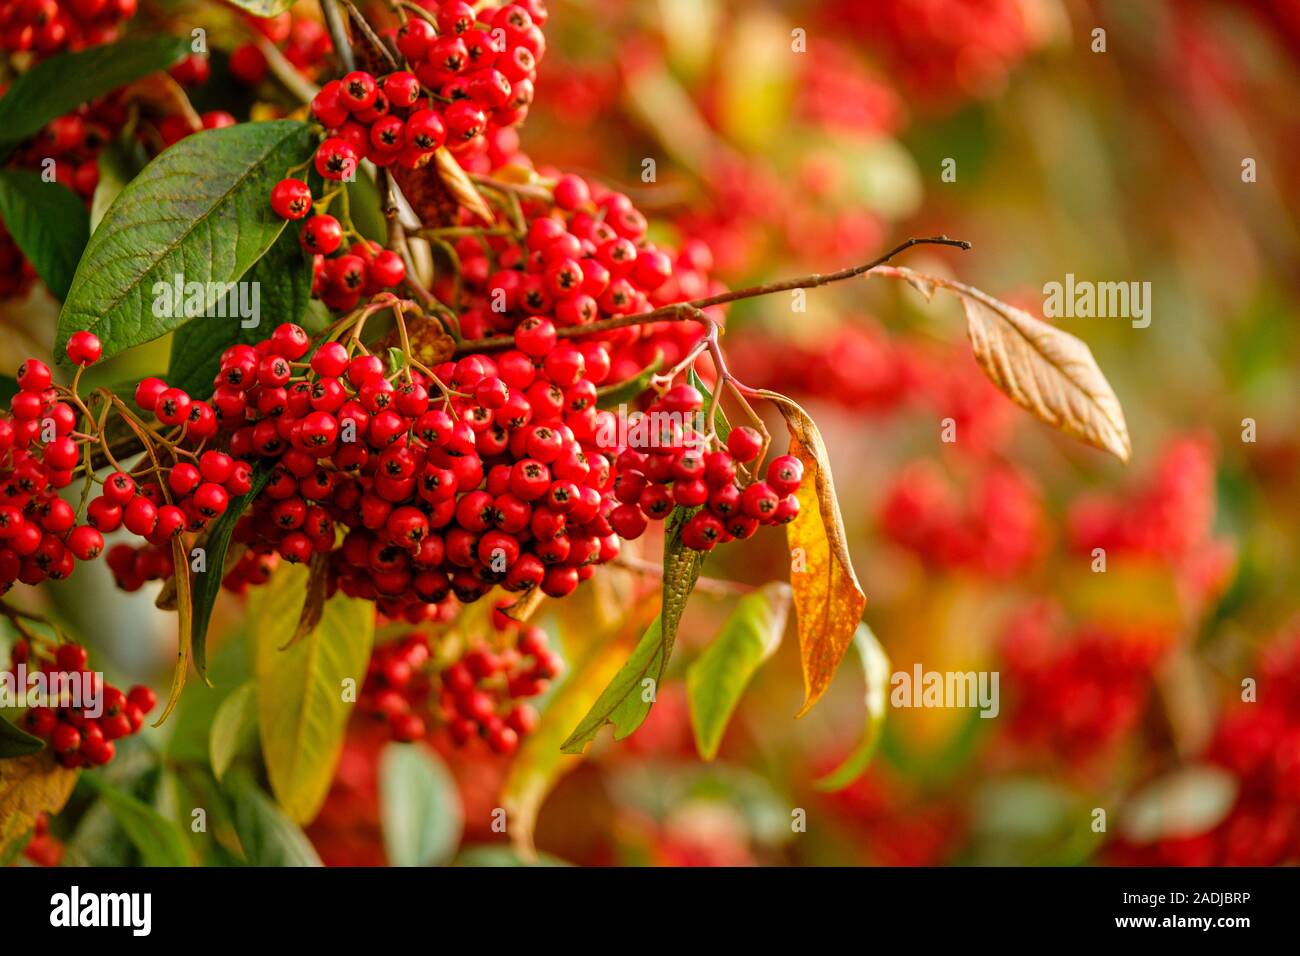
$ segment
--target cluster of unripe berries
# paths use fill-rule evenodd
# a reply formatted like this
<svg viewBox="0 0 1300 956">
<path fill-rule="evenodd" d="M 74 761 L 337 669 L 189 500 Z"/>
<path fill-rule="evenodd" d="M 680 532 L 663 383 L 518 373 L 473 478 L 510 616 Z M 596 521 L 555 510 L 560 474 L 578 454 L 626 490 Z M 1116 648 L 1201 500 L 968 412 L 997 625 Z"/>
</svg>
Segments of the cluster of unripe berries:
<svg viewBox="0 0 1300 956">
<path fill-rule="evenodd" d="M 429 103 L 446 130 L 446 146 L 464 159 L 483 153 L 496 131 L 517 125 L 523 120 L 533 100 L 537 64 L 546 52 L 542 27 L 548 15 L 543 0 L 525 0 L 500 6 L 484 5 L 478 10 L 462 0 L 444 0 L 422 4 L 433 13 L 433 21 L 413 16 L 397 30 L 394 39 L 398 49 L 409 64 L 417 82 L 433 95 Z"/>
<path fill-rule="evenodd" d="M 113 42 L 118 38 L 122 25 L 136 13 L 138 0 L 0 0 L 0 52 L 35 52 L 43 56 Z"/>
<path fill-rule="evenodd" d="M 261 346 L 234 346 L 223 355 L 214 399 L 234 455 L 260 457 L 275 465 L 265 489 L 236 529 L 236 539 L 264 555 L 273 551 L 293 562 L 328 553 L 333 581 L 347 593 L 375 600 L 386 616 L 424 620 L 453 592 L 463 603 L 476 600 L 497 583 L 514 592 L 539 587 L 549 596 L 565 596 L 620 548 L 605 515 L 613 505 L 611 461 L 596 435 L 616 431 L 595 407 L 596 384 L 608 374 L 608 356 L 602 345 L 557 345 L 554 336 L 519 334 L 521 348 L 495 356 L 473 355 L 432 368 L 437 383 L 419 371 L 390 372 L 379 357 L 329 340 L 311 354 L 306 374 L 296 375 L 292 363 L 306 354 L 307 338 L 299 327 L 285 325 Z M 335 526 L 349 529 L 336 545 Z M 444 397 L 441 382 L 455 391 Z"/>
<path fill-rule="evenodd" d="M 50 680 L 50 684 L 66 690 L 68 697 L 29 708 L 23 717 L 23 726 L 29 733 L 46 741 L 64 767 L 73 768 L 105 765 L 115 757 L 116 740 L 138 732 L 143 725 L 144 717 L 156 706 L 156 696 L 148 686 L 135 685 L 126 693 L 104 681 L 98 673 L 87 670 L 87 654 L 82 646 L 72 643 L 60 644 L 50 658 L 42 659 L 34 654 L 34 648 L 25 640 L 19 640 L 12 650 L 12 666 L 15 670 L 19 664 L 38 667 Z M 80 694 L 73 695 L 74 683 Z"/>
<path fill-rule="evenodd" d="M 70 485 L 83 456 L 82 446 L 72 437 L 81 416 L 54 388 L 49 366 L 30 358 L 19 368 L 17 379 L 19 390 L 11 400 L 8 415 L 0 411 L 0 595 L 8 591 L 15 581 L 33 585 L 48 579 L 64 579 L 72 573 L 76 561 L 94 559 L 103 549 L 103 536 L 94 527 L 77 524 L 77 511 L 60 496 L 60 490 Z M 99 341 L 87 333 L 76 333 L 69 342 L 69 354 L 77 364 L 88 365 L 100 356 Z"/>
<path fill-rule="evenodd" d="M 511 645 L 495 649 L 484 643 L 476 644 L 453 663 L 436 670 L 426 636 L 417 632 L 375 648 L 358 705 L 363 714 L 386 723 L 391 736 L 395 741 L 408 742 L 424 738 L 429 731 L 425 714 L 437 717 L 456 747 L 480 737 L 495 754 L 511 754 L 521 739 L 536 726 L 537 712 L 524 699 L 540 695 L 563 668 L 562 660 L 547 645 L 547 634 L 537 627 L 517 628 L 513 625 L 506 629 Z M 436 707 L 431 706 L 436 693 Z"/>
<path fill-rule="evenodd" d="M 337 218 L 325 213 L 308 216 L 314 204 L 309 186 L 300 179 L 287 178 L 276 184 L 271 193 L 272 210 L 278 215 L 289 220 L 306 219 L 299 236 L 301 246 L 314 256 L 313 293 L 332 309 L 347 311 L 356 306 L 362 298 L 399 285 L 406 276 L 405 264 L 400 256 L 374 242 L 359 238 L 343 251 L 342 245 L 346 230 Z M 327 140 L 319 149 L 324 151 L 331 141 Z M 317 151 L 318 165 L 322 153 Z"/>
<path fill-rule="evenodd" d="M 610 514 L 610 523 L 620 537 L 633 540 L 644 533 L 649 520 L 664 520 L 677 508 L 693 511 L 681 529 L 681 543 L 696 551 L 711 551 L 717 544 L 751 537 L 760 525 L 784 525 L 798 515 L 799 503 L 795 494 L 803 477 L 802 461 L 791 455 L 778 456 L 769 463 L 765 480 L 745 480 L 737 466 L 746 466 L 756 478 L 764 439 L 748 425 L 732 429 L 723 448 L 709 450 L 701 430 L 692 423 L 703 407 L 703 398 L 696 388 L 682 383 L 670 389 L 648 409 L 646 420 L 654 424 L 649 434 L 632 429 L 627 447 L 616 460 L 615 496 L 620 503 Z"/>
</svg>

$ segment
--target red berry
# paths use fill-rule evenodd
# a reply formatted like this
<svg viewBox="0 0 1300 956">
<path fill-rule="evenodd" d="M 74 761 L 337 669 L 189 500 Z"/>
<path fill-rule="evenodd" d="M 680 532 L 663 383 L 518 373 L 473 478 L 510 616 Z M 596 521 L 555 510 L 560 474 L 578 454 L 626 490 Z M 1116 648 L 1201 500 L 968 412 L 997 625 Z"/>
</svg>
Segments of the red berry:
<svg viewBox="0 0 1300 956">
<path fill-rule="evenodd" d="M 748 426 L 741 426 L 732 430 L 727 440 L 727 449 L 734 460 L 744 463 L 754 460 L 762 449 L 763 439 L 756 430 Z"/>
<path fill-rule="evenodd" d="M 69 360 L 76 364 L 84 367 L 92 364 L 99 360 L 102 354 L 102 346 L 99 338 L 90 331 L 76 331 L 68 340 L 66 349 Z"/>
<path fill-rule="evenodd" d="M 271 203 L 273 211 L 284 219 L 303 219 L 309 212 L 312 205 L 311 191 L 306 183 L 298 179 L 286 178 L 277 183 L 271 194 Z"/>
</svg>

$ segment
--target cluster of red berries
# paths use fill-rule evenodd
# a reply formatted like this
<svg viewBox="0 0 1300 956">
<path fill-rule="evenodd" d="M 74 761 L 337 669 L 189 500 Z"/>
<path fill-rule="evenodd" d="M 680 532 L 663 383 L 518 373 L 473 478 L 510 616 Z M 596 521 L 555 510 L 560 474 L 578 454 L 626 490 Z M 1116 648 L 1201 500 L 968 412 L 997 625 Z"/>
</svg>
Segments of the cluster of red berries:
<svg viewBox="0 0 1300 956">
<path fill-rule="evenodd" d="M 455 144 L 470 129 L 481 131 L 481 115 L 467 99 L 449 106 L 445 112 L 430 108 L 417 77 L 409 71 L 396 71 L 377 77 L 361 69 L 324 85 L 311 102 L 312 114 L 329 132 L 314 156 L 316 169 L 327 180 L 340 180 L 353 176 L 360 160 L 367 159 L 382 167 L 396 164 L 405 169 L 415 169 L 427 163 L 449 139 Z"/>
<path fill-rule="evenodd" d="M 461 263 L 460 297 L 447 276 L 435 283 L 435 292 L 459 307 L 462 332 L 469 337 L 510 331 L 529 318 L 546 317 L 558 328 L 580 327 L 602 319 L 640 313 L 666 304 L 703 297 L 721 289 L 707 277 L 713 260 L 704 243 L 688 242 L 677 254 L 646 241 L 647 220 L 626 195 L 600 187 L 572 174 L 556 177 L 552 203 L 528 202 L 523 209 L 530 222 L 523 243 L 512 236 L 463 237 L 455 247 Z M 676 364 L 703 335 L 699 323 L 664 321 L 601 332 L 594 337 L 609 344 L 611 352 L 610 382 L 626 381 L 657 361 L 662 368 Z"/>
<path fill-rule="evenodd" d="M 386 723 L 392 739 L 405 743 L 424 738 L 428 730 L 425 717 L 436 689 L 438 706 L 432 712 L 446 728 L 453 745 L 460 747 L 479 736 L 494 753 L 512 754 L 521 739 L 536 726 L 537 712 L 523 700 L 541 694 L 564 667 L 558 655 L 548 648 L 546 633 L 539 628 L 508 626 L 504 629 L 510 645 L 495 649 L 484 642 L 474 645 L 455 662 L 435 672 L 427 637 L 417 632 L 374 649 L 358 706 L 362 713 Z"/>
<path fill-rule="evenodd" d="M 1007 579 L 1022 575 L 1035 567 L 1046 551 L 1048 521 L 1039 491 L 1025 474 L 1008 466 L 995 467 L 980 473 L 963 500 L 936 464 L 924 459 L 902 468 L 890 483 L 880 507 L 879 520 L 886 535 L 934 568 L 966 571 L 988 578 Z"/>
<path fill-rule="evenodd" d="M 517 125 L 524 119 L 533 100 L 536 68 L 546 49 L 542 27 L 548 16 L 543 0 L 523 0 L 499 6 L 481 5 L 479 10 L 462 0 L 423 3 L 436 22 L 413 16 L 395 32 L 395 44 L 417 77 L 417 83 L 432 93 L 430 108 L 439 115 L 446 132 L 446 146 L 453 152 L 465 158 L 483 154 L 496 131 Z"/>
<path fill-rule="evenodd" d="M 139 382 L 134 397 L 139 408 L 152 415 L 163 425 L 177 430 L 172 464 L 161 473 L 141 480 L 119 470 L 105 477 L 102 494 L 90 501 L 87 512 L 89 521 L 105 534 L 123 527 L 149 544 L 138 552 L 127 545 L 114 546 L 108 557 L 117 582 L 124 590 L 136 590 L 146 581 L 169 576 L 173 571 L 168 542 L 184 532 L 200 532 L 212 521 L 224 514 L 231 500 L 252 489 L 252 470 L 249 463 L 217 449 L 195 450 L 218 432 L 217 410 L 207 402 L 194 400 L 184 390 L 169 386 L 162 379 L 151 377 Z"/>
<path fill-rule="evenodd" d="M 1121 497 L 1088 496 L 1075 501 L 1068 516 L 1069 535 L 1072 546 L 1083 554 L 1099 547 L 1113 553 L 1124 553 L 1173 560 L 1184 556 L 1207 538 L 1211 530 L 1215 507 L 1215 458 L 1210 442 L 1199 438 L 1183 438 L 1171 442 L 1161 450 L 1152 474 L 1142 484 Z"/>
<path fill-rule="evenodd" d="M 1236 549 L 1230 538 L 1215 537 L 1213 528 L 1216 500 L 1215 456 L 1209 439 L 1183 436 L 1169 441 L 1160 451 L 1152 473 L 1127 492 L 1116 496 L 1087 495 L 1073 503 L 1068 514 L 1068 532 L 1071 549 L 1086 557 L 1099 548 L 1128 560 L 1158 563 L 1173 572 L 1183 605 L 1194 614 L 1218 598 L 1229 584 L 1236 562 Z"/>
<path fill-rule="evenodd" d="M 1226 816 L 1205 832 L 1170 835 L 1151 843 L 1136 843 L 1120 838 L 1108 847 L 1108 862 L 1118 865 L 1167 866 L 1276 866 L 1300 863 L 1300 817 L 1295 810 L 1300 801 L 1300 637 L 1293 635 L 1266 649 L 1259 664 L 1256 701 L 1238 703 L 1222 717 L 1206 754 L 1208 761 L 1233 773 L 1238 785 L 1236 800 Z"/>
<path fill-rule="evenodd" d="M 1119 628 L 1086 623 L 1068 629 L 1055 607 L 1038 603 L 1014 617 L 1000 644 L 1010 704 L 1010 734 L 1017 743 L 1043 753 L 1056 754 L 1071 764 L 1083 764 L 1111 748 L 1139 725 L 1153 689 L 1153 672 L 1173 642 L 1171 634 L 1160 628 Z"/>
<path fill-rule="evenodd" d="M 633 540 L 644 533 L 649 520 L 664 520 L 677 508 L 695 511 L 681 528 L 681 542 L 696 551 L 711 551 L 717 544 L 750 538 L 760 525 L 788 524 L 800 511 L 796 493 L 804 474 L 801 460 L 789 454 L 771 460 L 764 479 L 743 481 L 738 466 L 747 466 L 756 478 L 764 439 L 748 425 L 733 429 L 727 437 L 725 449 L 708 450 L 702 430 L 693 424 L 703 407 L 703 396 L 691 385 L 680 383 L 651 404 L 643 420 L 652 427 L 644 430 L 638 425 L 629 430 L 628 447 L 617 457 L 614 493 L 620 504 L 610 513 L 610 523 L 620 537 Z"/>
<path fill-rule="evenodd" d="M 335 216 L 322 213 L 307 217 L 314 205 L 309 186 L 300 179 L 287 178 L 278 182 L 271 192 L 271 207 L 277 215 L 290 220 L 306 219 L 299 236 L 301 246 L 314 256 L 313 293 L 332 309 L 348 312 L 364 298 L 398 285 L 406 278 L 405 264 L 399 255 L 373 241 L 358 239 L 343 251 L 344 227 Z M 337 140 L 326 140 L 317 151 L 318 167 L 325 152 Z M 355 169 L 355 159 L 350 159 L 348 169 Z"/>
<path fill-rule="evenodd" d="M 0 413 L 0 594 L 7 592 L 16 580 L 29 585 L 49 579 L 64 579 L 72 573 L 76 561 L 94 559 L 103 549 L 103 537 L 95 527 L 77 524 L 76 510 L 58 494 L 70 484 L 83 456 L 82 446 L 73 437 L 80 414 L 54 390 L 49 366 L 30 358 L 17 371 L 18 392 L 11 398 L 9 414 Z M 99 341 L 87 333 L 76 333 L 69 342 L 69 355 L 79 364 L 88 365 L 100 356 Z"/>
<path fill-rule="evenodd" d="M 34 52 L 46 56 L 66 50 L 72 51 L 113 42 L 118 38 L 122 25 L 134 15 L 138 5 L 137 0 L 0 0 L 0 52 Z"/>
<path fill-rule="evenodd" d="M 319 21 L 306 17 L 296 17 L 289 11 L 269 18 L 246 16 L 245 21 L 279 49 L 287 61 L 306 77 L 312 77 L 333 48 L 328 32 Z M 235 47 L 230 53 L 228 66 L 232 77 L 249 86 L 257 86 L 267 77 L 269 66 L 265 55 L 255 42 L 246 42 Z"/>
<path fill-rule="evenodd" d="M 144 717 L 156 706 L 156 696 L 148 686 L 135 685 L 126 693 L 102 680 L 101 675 L 86 669 L 87 655 L 84 647 L 73 643 L 60 644 L 50 658 L 42 660 L 33 655 L 33 648 L 23 639 L 15 644 L 12 654 L 12 667 L 37 665 L 50 680 L 51 686 L 66 690 L 68 697 L 28 709 L 23 719 L 25 729 L 51 746 L 63 766 L 70 768 L 105 765 L 114 758 L 116 740 L 138 732 L 143 725 Z"/>
<path fill-rule="evenodd" d="M 304 375 L 294 375 L 293 363 L 307 354 L 308 338 L 298 326 L 282 325 L 266 344 L 234 346 L 223 355 L 213 400 L 235 456 L 264 458 L 275 467 L 264 490 L 236 529 L 236 538 L 262 555 L 275 551 L 292 562 L 328 552 L 334 582 L 347 593 L 375 600 L 385 615 L 423 621 L 453 592 L 463 603 L 475 600 L 497 583 L 517 592 L 540 586 L 547 595 L 563 597 L 619 551 L 618 541 L 605 517 L 610 506 L 611 463 L 596 436 L 615 431 L 595 407 L 596 385 L 608 372 L 607 354 L 600 345 L 556 345 L 553 327 L 544 335 L 539 322 L 518 332 L 519 349 L 496 356 L 474 355 L 432 368 L 438 382 L 410 369 L 391 374 L 378 357 L 331 340 L 315 350 Z M 350 529 L 336 546 L 335 526 Z M 443 383 L 456 392 L 430 396 Z"/>
<path fill-rule="evenodd" d="M 822 8 L 826 19 L 842 36 L 845 32 L 870 44 L 884 57 L 891 74 L 901 76 L 910 92 L 916 97 L 944 106 L 994 94 L 1004 86 L 1010 73 L 1041 41 L 1040 30 L 1021 0 L 927 0 L 923 5 L 910 0 L 879 0 L 870 4 L 853 0 L 835 0 Z"/>
</svg>

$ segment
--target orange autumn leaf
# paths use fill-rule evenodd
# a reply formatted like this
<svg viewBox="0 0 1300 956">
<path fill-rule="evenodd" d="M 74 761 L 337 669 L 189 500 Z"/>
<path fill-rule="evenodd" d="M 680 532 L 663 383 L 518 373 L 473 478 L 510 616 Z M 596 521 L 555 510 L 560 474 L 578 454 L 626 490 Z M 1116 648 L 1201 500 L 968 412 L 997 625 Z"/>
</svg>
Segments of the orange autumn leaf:
<svg viewBox="0 0 1300 956">
<path fill-rule="evenodd" d="M 853 569 L 825 445 L 816 424 L 798 404 L 778 393 L 763 391 L 762 395 L 775 403 L 785 419 L 790 436 L 790 453 L 802 460 L 805 475 L 797 494 L 800 506 L 799 515 L 787 525 L 787 538 L 793 560 L 791 576 L 805 689 L 805 701 L 799 716 L 808 712 L 826 690 L 851 643 L 867 601 Z"/>
</svg>

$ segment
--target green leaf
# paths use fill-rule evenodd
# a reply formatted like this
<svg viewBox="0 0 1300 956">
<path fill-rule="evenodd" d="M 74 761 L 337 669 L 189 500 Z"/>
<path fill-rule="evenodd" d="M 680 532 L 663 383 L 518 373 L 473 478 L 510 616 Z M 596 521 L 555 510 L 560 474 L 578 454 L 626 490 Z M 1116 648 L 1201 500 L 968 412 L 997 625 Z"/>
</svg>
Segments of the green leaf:
<svg viewBox="0 0 1300 956">
<path fill-rule="evenodd" d="M 119 194 L 148 163 L 148 157 L 140 143 L 134 140 L 125 142 L 120 139 L 106 146 L 101 152 L 98 159 L 99 179 L 93 196 L 90 217 L 90 228 L 92 232 L 96 229 Z"/>
<path fill-rule="evenodd" d="M 318 867 L 323 865 L 314 848 L 302 830 L 277 807 L 256 784 L 248 772 L 230 774 L 223 791 L 233 804 L 234 826 L 243 848 L 246 860 L 252 865 L 262 867 Z"/>
<path fill-rule="evenodd" d="M 890 678 L 890 661 L 868 624 L 860 622 L 854 634 L 853 642 L 862 664 L 866 687 L 866 725 L 863 737 L 854 749 L 838 768 L 816 781 L 815 786 L 822 791 L 836 791 L 846 787 L 861 775 L 870 764 L 881 740 L 885 721 L 887 690 Z"/>
<path fill-rule="evenodd" d="M 581 753 L 605 723 L 613 723 L 615 740 L 622 740 L 638 729 L 648 715 L 670 658 L 680 620 L 688 598 L 698 578 L 704 555 L 681 544 L 681 528 L 694 511 L 677 507 L 669 516 L 665 535 L 663 589 L 660 613 L 640 641 L 630 657 L 583 719 L 561 746 L 564 753 Z"/>
<path fill-rule="evenodd" d="M 131 842 L 140 853 L 143 864 L 150 867 L 180 867 L 192 865 L 192 860 L 184 839 L 178 827 L 140 799 L 105 782 L 97 774 L 86 774 L 82 777 L 99 795 Z"/>
<path fill-rule="evenodd" d="M 82 200 L 58 182 L 47 182 L 34 172 L 23 170 L 2 170 L 0 174 L 0 219 L 54 297 L 61 300 L 66 297 L 78 263 L 89 236 L 89 218 Z"/>
<path fill-rule="evenodd" d="M 627 622 L 618 622 L 609 634 L 589 616 L 583 616 L 585 652 L 571 666 L 562 683 L 548 698 L 537 725 L 526 737 L 510 765 L 510 771 L 499 792 L 502 805 L 508 812 L 511 841 L 525 856 L 535 856 L 534 837 L 535 825 L 543 803 L 558 781 L 581 763 L 583 757 L 564 754 L 559 748 L 569 728 L 586 713 L 621 666 L 627 639 L 639 629 L 638 612 L 634 610 Z"/>
<path fill-rule="evenodd" d="M 228 0 L 233 5 L 259 18 L 269 18 L 274 17 L 290 9 L 296 0 Z"/>
<path fill-rule="evenodd" d="M 0 715 L 0 759 L 20 757 L 35 753 L 44 748 L 43 740 L 27 733 Z"/>
<path fill-rule="evenodd" d="M 742 597 L 712 643 L 688 668 L 686 677 L 691 720 L 698 752 L 703 759 L 712 760 L 716 757 L 724 731 L 742 695 L 759 666 L 773 654 L 779 645 L 787 622 L 790 603 L 790 590 L 787 584 L 774 582 Z"/>
<path fill-rule="evenodd" d="M 253 681 L 247 681 L 228 695 L 220 704 L 213 719 L 209 741 L 210 762 L 215 779 L 220 782 L 231 765 L 240 754 L 248 752 L 255 746 L 257 738 L 257 706 L 256 687 Z"/>
<path fill-rule="evenodd" d="M 374 633 L 374 603 L 337 593 L 325 603 L 319 623 L 309 633 L 288 647 L 305 603 L 309 572 L 307 566 L 281 564 L 267 584 L 253 590 L 248 606 L 254 673 L 257 684 L 259 729 L 263 755 L 274 796 L 292 819 L 303 824 L 314 818 L 326 796 L 343 743 L 344 729 L 358 689 L 364 680 Z"/>
<path fill-rule="evenodd" d="M 453 861 L 453 866 L 472 867 L 556 867 L 571 866 L 565 860 L 543 853 L 531 858 L 527 858 L 508 847 L 497 844 L 481 844 L 467 849 Z"/>
<path fill-rule="evenodd" d="M 597 407 L 601 409 L 612 410 L 631 403 L 649 388 L 652 379 L 662 366 L 662 352 L 657 350 L 654 359 L 634 377 L 623 382 L 598 390 Z"/>
<path fill-rule="evenodd" d="M 724 447 L 732 428 L 720 406 L 717 410 L 715 419 L 716 431 L 720 442 Z M 696 388 L 705 399 L 704 412 L 707 413 L 712 394 L 705 384 L 692 367 L 688 374 L 688 382 Z"/>
<path fill-rule="evenodd" d="M 193 397 L 206 399 L 212 394 L 222 352 L 235 343 L 251 344 L 267 337 L 275 325 L 300 322 L 311 300 L 312 266 L 300 246 L 296 229 L 285 229 L 271 247 L 244 276 L 242 282 L 256 297 L 255 321 L 240 319 L 236 304 L 228 298 L 223 312 L 230 318 L 211 318 L 186 324 L 174 334 L 167 382 L 182 389 Z"/>
<path fill-rule="evenodd" d="M 197 673 L 207 682 L 207 665 L 206 636 L 212 613 L 220 593 L 227 551 L 237 522 L 269 480 L 273 470 L 260 462 L 255 466 L 251 491 L 229 503 L 227 509 L 211 527 L 206 540 L 205 572 L 194 573 L 192 581 L 193 607 L 192 659 Z"/>
<path fill-rule="evenodd" d="M 61 354 L 68 337 L 77 329 L 89 329 L 100 336 L 105 358 L 173 331 L 202 314 L 210 322 L 237 324 L 238 319 L 215 318 L 215 307 L 284 232 L 286 222 L 273 214 L 268 194 L 289 168 L 308 159 L 315 134 L 305 122 L 282 120 L 206 131 L 185 138 L 152 161 L 117 197 L 87 245 L 58 321 L 55 353 Z"/>
<path fill-rule="evenodd" d="M 190 52 L 190 39 L 157 35 L 153 37 L 134 37 L 72 53 L 59 54 L 43 60 L 15 79 L 0 102 L 0 143 L 17 143 L 34 135 L 53 119 L 68 113 L 78 106 L 152 73 L 168 68 Z"/>
<path fill-rule="evenodd" d="M 444 765 L 431 751 L 420 744 L 393 744 L 386 745 L 381 755 L 379 769 L 379 793 L 385 850 L 390 865 L 404 867 L 435 866 L 447 863 L 456 852 L 463 829 L 463 813 L 456 784 Z"/>
</svg>

